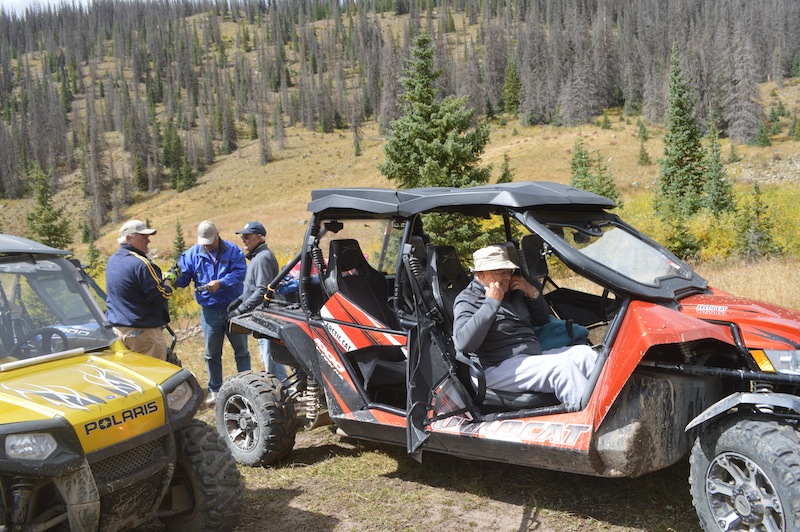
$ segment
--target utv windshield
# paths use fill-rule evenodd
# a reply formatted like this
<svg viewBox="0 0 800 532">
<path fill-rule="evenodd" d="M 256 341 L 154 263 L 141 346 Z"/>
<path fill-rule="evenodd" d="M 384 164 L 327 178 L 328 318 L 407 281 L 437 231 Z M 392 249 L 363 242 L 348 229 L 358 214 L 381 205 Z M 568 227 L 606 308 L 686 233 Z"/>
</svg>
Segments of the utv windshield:
<svg viewBox="0 0 800 532">
<path fill-rule="evenodd" d="M 86 286 L 79 281 L 79 273 L 73 264 L 62 258 L 33 259 L 29 256 L 0 258 L 0 363 L 33 358 L 49 354 L 77 348 L 89 350 L 107 347 L 114 339 L 113 332 L 105 326 L 104 318 L 96 301 L 90 296 Z"/>
<path fill-rule="evenodd" d="M 605 220 L 597 222 L 584 224 L 572 224 L 554 223 L 546 224 L 548 228 L 587 258 L 637 283 L 657 288 L 664 281 L 671 278 L 678 278 L 688 280 L 692 279 L 692 272 L 689 267 L 680 262 L 661 247 L 645 239 L 640 235 L 630 231 L 624 226 L 612 221 Z"/>
</svg>

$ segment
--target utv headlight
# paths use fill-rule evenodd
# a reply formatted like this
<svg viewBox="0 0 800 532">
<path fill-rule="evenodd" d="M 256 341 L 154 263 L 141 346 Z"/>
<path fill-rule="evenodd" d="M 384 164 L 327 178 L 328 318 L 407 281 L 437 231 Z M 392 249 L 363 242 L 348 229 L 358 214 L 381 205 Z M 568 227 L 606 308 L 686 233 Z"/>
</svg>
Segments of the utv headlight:
<svg viewBox="0 0 800 532">
<path fill-rule="evenodd" d="M 167 403 L 170 410 L 179 411 L 184 408 L 193 396 L 193 392 L 192 388 L 188 382 L 184 381 L 173 390 L 167 394 Z"/>
<path fill-rule="evenodd" d="M 774 371 L 780 373 L 800 375 L 800 350 L 770 350 L 766 349 L 762 351 L 764 356 L 760 357 L 758 355 L 759 351 L 753 351 L 754 357 L 762 371 Z"/>
<path fill-rule="evenodd" d="M 48 458 L 57 448 L 57 443 L 53 436 L 48 433 L 31 433 L 29 434 L 13 434 L 6 437 L 5 444 L 5 453 L 8 458 L 22 460 L 43 460 Z"/>
</svg>

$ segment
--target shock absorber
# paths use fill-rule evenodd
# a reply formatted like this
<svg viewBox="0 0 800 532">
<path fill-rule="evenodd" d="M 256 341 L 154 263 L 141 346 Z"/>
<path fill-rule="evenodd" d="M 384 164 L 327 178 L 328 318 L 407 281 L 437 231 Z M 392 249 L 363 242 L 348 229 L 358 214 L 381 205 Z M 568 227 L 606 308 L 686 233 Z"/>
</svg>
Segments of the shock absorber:
<svg viewBox="0 0 800 532">
<path fill-rule="evenodd" d="M 422 265 L 417 257 L 411 256 L 409 258 L 409 265 L 412 275 L 416 278 L 420 278 L 425 274 L 422 270 Z"/>
<path fill-rule="evenodd" d="M 320 404 L 318 395 L 319 393 L 319 385 L 313 377 L 308 376 L 307 387 L 303 394 L 303 399 L 305 406 L 305 415 L 307 419 L 315 419 L 319 413 Z"/>
<path fill-rule="evenodd" d="M 769 393 L 773 392 L 774 388 L 772 383 L 768 382 L 757 381 L 753 381 L 751 384 L 751 390 L 756 393 Z M 767 404 L 757 404 L 755 408 L 758 408 L 761 413 L 770 414 L 774 414 L 774 406 Z"/>
<path fill-rule="evenodd" d="M 314 265 L 316 266 L 321 279 L 325 268 L 325 264 L 322 250 L 316 245 L 314 245 L 311 250 L 311 255 Z"/>
<path fill-rule="evenodd" d="M 34 484 L 30 479 L 23 477 L 15 477 L 11 487 L 11 492 L 13 503 L 11 522 L 17 524 L 21 524 L 26 523 L 28 509 L 34 489 Z"/>
</svg>

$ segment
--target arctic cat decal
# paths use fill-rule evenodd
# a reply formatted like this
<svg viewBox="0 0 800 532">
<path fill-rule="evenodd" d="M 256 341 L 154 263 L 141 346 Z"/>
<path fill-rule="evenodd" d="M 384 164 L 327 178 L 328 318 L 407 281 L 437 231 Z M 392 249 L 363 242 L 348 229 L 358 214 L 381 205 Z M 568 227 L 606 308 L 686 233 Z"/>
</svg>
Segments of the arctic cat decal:
<svg viewBox="0 0 800 532">
<path fill-rule="evenodd" d="M 128 421 L 144 416 L 158 412 L 158 403 L 155 401 L 151 401 L 145 404 L 137 406 L 112 415 L 103 417 L 84 424 L 84 430 L 87 435 L 96 430 L 105 430 L 122 424 Z"/>
<path fill-rule="evenodd" d="M 728 308 L 727 306 L 711 305 L 696 305 L 696 311 L 698 314 L 702 314 L 723 315 L 727 314 Z"/>
<path fill-rule="evenodd" d="M 329 333 L 337 342 L 344 351 L 352 351 L 373 345 L 405 345 L 405 336 L 393 334 L 387 326 L 371 316 L 358 306 L 339 293 L 335 293 L 320 310 L 321 317 L 326 318 L 325 324 Z M 343 323 L 336 323 L 328 320 L 337 320 Z M 378 331 L 373 329 L 382 329 L 387 332 Z"/>
<path fill-rule="evenodd" d="M 515 420 L 496 421 L 487 423 L 474 423 L 467 419 L 459 417 L 452 417 L 433 423 L 431 428 L 435 432 L 445 432 L 477 437 L 490 437 L 498 440 L 523 442 L 568 447 L 583 448 L 591 431 L 591 426 L 580 424 L 569 424 L 537 421 Z"/>
</svg>

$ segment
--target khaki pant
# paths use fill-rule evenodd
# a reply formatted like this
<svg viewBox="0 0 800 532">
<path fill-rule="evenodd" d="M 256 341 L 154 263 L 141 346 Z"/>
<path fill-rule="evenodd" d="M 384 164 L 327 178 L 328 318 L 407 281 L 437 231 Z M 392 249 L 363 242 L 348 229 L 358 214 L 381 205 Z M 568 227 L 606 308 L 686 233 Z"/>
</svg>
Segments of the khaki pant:
<svg viewBox="0 0 800 532">
<path fill-rule="evenodd" d="M 166 360 L 167 351 L 167 347 L 163 331 L 163 327 L 145 328 L 141 328 L 120 326 L 115 326 L 113 329 L 115 333 L 128 349 L 143 354 L 162 360 Z"/>
</svg>

